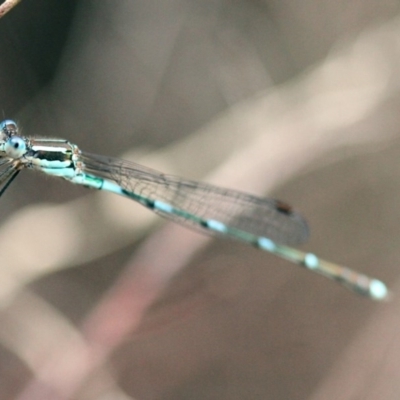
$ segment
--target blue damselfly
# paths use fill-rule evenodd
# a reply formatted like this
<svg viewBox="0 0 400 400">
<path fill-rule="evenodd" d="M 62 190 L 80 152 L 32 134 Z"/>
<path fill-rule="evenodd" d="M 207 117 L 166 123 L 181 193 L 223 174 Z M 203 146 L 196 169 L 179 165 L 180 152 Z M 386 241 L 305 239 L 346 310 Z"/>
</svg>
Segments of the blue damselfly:
<svg viewBox="0 0 400 400">
<path fill-rule="evenodd" d="M 0 124 L 0 197 L 21 170 L 26 168 L 38 170 L 48 175 L 55 176 L 86 187 L 108 191 L 135 200 L 161 216 L 202 232 L 240 240 L 262 250 L 269 252 L 338 282 L 353 291 L 376 300 L 383 300 L 389 295 L 386 285 L 382 282 L 339 265 L 322 260 L 312 253 L 306 253 L 288 246 L 304 242 L 308 237 L 308 228 L 305 220 L 288 205 L 278 200 L 257 197 L 249 194 L 170 176 L 131 162 L 92 154 L 82 151 L 75 145 L 63 139 L 35 138 L 20 136 L 16 122 L 7 119 Z"/>
</svg>

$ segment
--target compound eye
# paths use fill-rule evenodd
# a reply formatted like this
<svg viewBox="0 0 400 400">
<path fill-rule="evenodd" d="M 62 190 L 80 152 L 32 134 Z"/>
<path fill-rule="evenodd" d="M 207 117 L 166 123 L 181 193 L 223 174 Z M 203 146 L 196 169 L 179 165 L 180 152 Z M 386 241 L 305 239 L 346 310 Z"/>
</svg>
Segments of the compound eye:
<svg viewBox="0 0 400 400">
<path fill-rule="evenodd" d="M 7 155 L 11 158 L 12 158 L 16 159 L 21 157 L 25 154 L 26 150 L 26 144 L 24 140 L 21 137 L 17 136 L 11 136 L 13 137 L 9 138 L 5 144 L 4 149 Z"/>
<path fill-rule="evenodd" d="M 0 123 L 0 130 L 7 134 L 8 135 L 14 135 L 18 132 L 18 128 L 16 122 L 12 120 L 5 120 Z"/>
</svg>

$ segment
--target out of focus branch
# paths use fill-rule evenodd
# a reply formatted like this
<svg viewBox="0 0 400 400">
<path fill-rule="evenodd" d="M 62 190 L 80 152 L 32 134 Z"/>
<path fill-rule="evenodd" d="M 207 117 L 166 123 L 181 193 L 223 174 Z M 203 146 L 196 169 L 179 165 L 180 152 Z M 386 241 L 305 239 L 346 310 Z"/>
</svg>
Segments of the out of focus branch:
<svg viewBox="0 0 400 400">
<path fill-rule="evenodd" d="M 6 0 L 5 2 L 0 5 L 0 18 L 4 16 L 6 14 L 19 3 L 22 1 L 20 0 Z"/>
</svg>

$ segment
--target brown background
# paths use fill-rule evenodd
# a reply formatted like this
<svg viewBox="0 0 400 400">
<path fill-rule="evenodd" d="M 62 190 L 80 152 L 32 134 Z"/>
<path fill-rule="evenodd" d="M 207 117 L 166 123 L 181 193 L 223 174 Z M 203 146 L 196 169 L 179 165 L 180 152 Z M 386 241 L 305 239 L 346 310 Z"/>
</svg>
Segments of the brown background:
<svg viewBox="0 0 400 400">
<path fill-rule="evenodd" d="M 229 0 L 103 1 L 58 2 L 25 0 L 0 21 L 0 103 L 5 117 L 19 120 L 25 134 L 64 137 L 92 152 L 114 156 L 133 150 L 162 170 L 284 199 L 305 215 L 311 227 L 311 239 L 304 248 L 335 262 L 342 263 L 386 281 L 394 292 L 391 302 L 380 304 L 355 296 L 338 285 L 243 244 L 216 239 L 200 250 L 199 236 L 168 224 L 161 228 L 146 226 L 137 234 L 138 218 L 118 217 L 120 211 L 136 207 L 128 202 L 108 207 L 109 197 L 25 171 L 1 198 L 0 217 L 0 399 L 295 399 L 399 399 L 399 314 L 400 215 L 399 50 L 399 3 L 392 1 L 237 1 Z"/>
</svg>

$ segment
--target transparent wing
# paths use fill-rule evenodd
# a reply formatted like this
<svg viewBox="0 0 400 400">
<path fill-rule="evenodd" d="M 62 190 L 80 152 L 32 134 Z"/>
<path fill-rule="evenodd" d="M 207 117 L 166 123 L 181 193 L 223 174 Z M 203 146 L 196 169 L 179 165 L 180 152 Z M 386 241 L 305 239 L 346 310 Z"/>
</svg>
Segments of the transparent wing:
<svg viewBox="0 0 400 400">
<path fill-rule="evenodd" d="M 13 160 L 6 158 L 0 158 L 0 196 L 2 195 L 21 170 L 18 166 L 18 163 L 17 163 Z"/>
<path fill-rule="evenodd" d="M 139 164 L 83 152 L 82 159 L 85 165 L 85 172 L 113 181 L 127 191 L 138 194 L 152 200 L 158 200 L 169 204 L 174 207 L 207 220 L 211 219 L 221 222 L 226 225 L 259 236 L 264 236 L 283 244 L 296 244 L 306 241 L 309 235 L 307 224 L 303 218 L 286 204 L 277 200 L 266 198 L 260 198 L 234 190 L 226 189 L 207 184 L 182 179 L 178 177 L 163 174 Z M 162 216 L 205 233 L 213 233 L 200 225 L 181 216 L 157 210 L 156 212 Z"/>
</svg>

